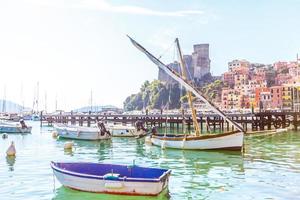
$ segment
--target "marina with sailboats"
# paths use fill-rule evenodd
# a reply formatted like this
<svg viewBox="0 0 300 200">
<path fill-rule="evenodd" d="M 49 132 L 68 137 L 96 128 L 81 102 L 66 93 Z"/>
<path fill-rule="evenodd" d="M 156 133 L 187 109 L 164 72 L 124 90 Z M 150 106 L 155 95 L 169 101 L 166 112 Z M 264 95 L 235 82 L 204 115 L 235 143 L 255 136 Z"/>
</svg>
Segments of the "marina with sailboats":
<svg viewBox="0 0 300 200">
<path fill-rule="evenodd" d="M 258 199 L 300 199 L 299 185 L 300 179 L 300 55 L 300 27 L 295 25 L 300 17 L 300 3 L 293 0 L 265 2 L 177 1 L 168 2 L 154 1 L 113 1 L 104 0 L 52 1 L 48 0 L 38 1 L 13 0 L 0 3 L 0 64 L 1 68 L 0 91 L 0 186 L 1 200 L 29 199 L 36 200 L 90 200 L 94 199 L 123 200 L 157 199 L 172 200 L 193 199 L 197 200 Z"/>
<path fill-rule="evenodd" d="M 29 163 L 25 161 L 39 159 L 44 167 L 38 171 L 47 174 L 49 179 L 41 184 L 38 188 L 42 193 L 42 197 L 46 199 L 53 194 L 49 188 L 49 182 L 52 176 L 54 194 L 53 199 L 85 199 L 94 198 L 97 192 L 99 197 L 113 199 L 122 198 L 118 195 L 128 195 L 128 199 L 150 198 L 163 199 L 175 199 L 190 198 L 194 199 L 217 198 L 247 197 L 254 198 L 257 194 L 251 188 L 251 173 L 263 172 L 265 176 L 256 178 L 258 183 L 263 178 L 267 187 L 272 181 L 267 174 L 274 172 L 260 168 L 271 163 L 278 170 L 288 171 L 288 176 L 293 177 L 297 170 L 299 164 L 296 158 L 291 157 L 282 159 L 280 151 L 284 151 L 285 147 L 281 142 L 288 138 L 289 152 L 296 154 L 300 139 L 299 133 L 291 130 L 297 130 L 299 123 L 298 118 L 299 112 L 266 112 L 247 114 L 227 114 L 220 110 L 187 80 L 185 67 L 178 39 L 175 40 L 179 57 L 182 74 L 178 74 L 160 61 L 130 37 L 132 44 L 149 57 L 151 61 L 177 81 L 187 90 L 187 98 L 190 112 L 185 113 L 183 107 L 180 114 L 163 114 L 163 110 L 158 114 L 137 114 L 97 113 L 92 111 L 92 91 L 90 96 L 91 107 L 88 113 L 70 112 L 49 113 L 38 112 L 38 107 L 32 114 L 31 121 L 20 120 L 20 125 L 14 125 L 24 131 L 12 131 L 16 134 L 10 134 L 9 128 L 4 130 L 1 143 L 8 146 L 8 138 L 14 140 L 7 151 L 6 166 L 1 164 L 1 168 L 8 167 L 8 173 L 14 174 L 17 170 L 18 162 L 23 162 L 25 168 Z M 286 193 L 284 188 L 281 184 L 274 186 L 281 192 L 277 194 L 269 193 L 260 194 L 263 198 L 284 197 L 293 197 L 295 193 Z M 198 113 L 193 105 L 193 95 L 202 100 L 212 113 Z M 239 194 L 233 192 L 243 186 L 245 193 Z M 44 148 L 53 153 L 46 156 L 42 153 Z M 27 145 L 31 145 L 29 153 L 23 152 Z M 294 168 L 287 166 L 283 167 L 282 162 L 290 163 Z M 49 160 L 54 175 L 49 174 Z M 0 130 L 9 123 L 2 122 Z M 271 156 L 272 152 L 276 148 L 276 157 Z M 42 146 L 37 147 L 35 142 L 42 142 Z M 10 197 L 16 198 L 15 194 L 11 192 Z M 33 155 L 36 150 L 42 151 Z M 56 152 L 62 156 L 56 157 Z M 24 182 L 30 182 L 25 177 Z M 262 152 L 266 157 L 261 157 Z M 39 100 L 34 100 L 34 104 Z"/>
</svg>

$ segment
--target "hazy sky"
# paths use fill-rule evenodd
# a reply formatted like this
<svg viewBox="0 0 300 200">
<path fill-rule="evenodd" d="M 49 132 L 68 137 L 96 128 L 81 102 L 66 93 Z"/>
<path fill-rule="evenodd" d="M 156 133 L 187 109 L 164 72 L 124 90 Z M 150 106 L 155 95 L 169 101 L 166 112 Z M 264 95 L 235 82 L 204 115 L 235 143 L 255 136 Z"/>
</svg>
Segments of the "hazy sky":
<svg viewBox="0 0 300 200">
<path fill-rule="evenodd" d="M 148 59 L 133 47 L 125 35 L 129 34 L 155 55 L 160 55 L 171 44 L 175 37 L 179 37 L 184 54 L 192 53 L 192 45 L 196 43 L 210 43 L 211 68 L 214 75 L 218 75 L 227 70 L 227 62 L 233 59 L 246 59 L 253 62 L 270 63 L 280 60 L 293 60 L 300 51 L 300 0 L 277 1 L 273 0 L 241 1 L 228 0 L 224 1 L 214 0 L 166 0 L 162 1 L 146 0 L 122 0 L 116 1 L 96 0 L 0 0 L 0 65 L 1 69 L 0 88 L 1 99 L 6 85 L 6 99 L 20 103 L 24 101 L 26 106 L 31 106 L 34 98 L 34 90 L 38 80 L 40 85 L 39 95 L 40 103 L 40 109 L 44 108 L 45 91 L 47 95 L 47 108 L 53 111 L 57 95 L 58 108 L 67 110 L 89 104 L 91 90 L 93 90 L 93 104 L 113 104 L 121 107 L 123 102 L 127 96 L 138 91 L 141 84 L 146 80 L 156 79 L 158 70 Z M 23 85 L 23 97 L 20 89 Z"/>
</svg>

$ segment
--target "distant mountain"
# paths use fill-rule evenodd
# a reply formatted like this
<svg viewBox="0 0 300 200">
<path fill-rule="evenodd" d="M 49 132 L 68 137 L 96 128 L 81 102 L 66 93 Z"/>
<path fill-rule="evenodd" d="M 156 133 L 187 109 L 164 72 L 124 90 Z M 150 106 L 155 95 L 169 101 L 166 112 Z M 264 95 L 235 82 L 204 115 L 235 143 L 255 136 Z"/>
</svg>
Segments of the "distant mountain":
<svg viewBox="0 0 300 200">
<path fill-rule="evenodd" d="M 103 106 L 87 106 L 76 109 L 73 109 L 73 112 L 87 112 L 91 111 L 94 112 L 109 111 L 117 111 L 121 109 L 117 107 L 112 105 L 105 105 Z"/>
<path fill-rule="evenodd" d="M 21 105 L 18 104 L 8 100 L 4 100 L 0 99 L 0 112 L 17 113 L 23 111 L 29 111 L 32 109 L 28 108 L 24 108 L 24 110 Z M 4 106 L 4 110 L 3 108 Z"/>
</svg>

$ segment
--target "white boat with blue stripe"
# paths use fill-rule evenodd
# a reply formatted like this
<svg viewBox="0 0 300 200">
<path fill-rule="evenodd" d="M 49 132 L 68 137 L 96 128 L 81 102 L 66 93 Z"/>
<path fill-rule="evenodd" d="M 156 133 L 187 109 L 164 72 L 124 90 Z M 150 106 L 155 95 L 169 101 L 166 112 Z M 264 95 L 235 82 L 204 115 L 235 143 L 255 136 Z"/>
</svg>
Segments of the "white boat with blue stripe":
<svg viewBox="0 0 300 200">
<path fill-rule="evenodd" d="M 169 179 L 171 172 L 171 170 L 166 169 L 141 167 L 134 165 L 129 166 L 125 165 L 106 164 L 77 162 L 71 163 L 65 163 L 51 162 L 51 166 L 54 174 L 61 184 L 69 188 L 77 190 L 89 192 L 134 195 L 148 195 L 155 196 L 159 194 L 168 187 Z"/>
<path fill-rule="evenodd" d="M 2 121 L 0 123 L 0 133 L 31 133 L 32 128 L 31 126 L 27 126 L 23 120 L 22 120 L 18 123 L 17 123 Z"/>
</svg>

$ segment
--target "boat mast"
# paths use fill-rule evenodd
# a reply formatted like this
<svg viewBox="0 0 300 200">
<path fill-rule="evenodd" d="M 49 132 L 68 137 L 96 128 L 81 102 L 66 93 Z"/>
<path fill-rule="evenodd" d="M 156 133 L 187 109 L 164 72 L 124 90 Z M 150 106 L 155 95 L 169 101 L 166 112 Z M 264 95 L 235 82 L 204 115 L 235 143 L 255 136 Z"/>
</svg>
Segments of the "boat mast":
<svg viewBox="0 0 300 200">
<path fill-rule="evenodd" d="M 5 113 L 6 111 L 6 85 L 4 85 L 4 90 L 2 102 L 2 113 Z"/>
<path fill-rule="evenodd" d="M 188 98 L 188 102 L 192 113 L 192 118 L 195 131 L 195 135 L 198 136 L 200 135 L 200 130 L 199 125 L 197 120 L 196 111 L 194 108 L 192 100 L 192 93 L 189 91 L 187 91 Z M 181 70 L 182 74 L 182 78 L 186 81 L 187 81 L 187 74 L 186 70 L 187 70 L 185 63 L 183 59 L 183 57 L 180 46 L 178 38 L 175 39 L 175 40 L 179 57 L 180 61 Z"/>
</svg>

